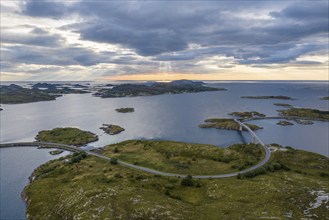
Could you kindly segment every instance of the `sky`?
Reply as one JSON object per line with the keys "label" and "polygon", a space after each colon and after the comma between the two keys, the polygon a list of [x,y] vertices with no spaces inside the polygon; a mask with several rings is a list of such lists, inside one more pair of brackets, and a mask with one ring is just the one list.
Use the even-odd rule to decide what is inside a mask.
{"label": "sky", "polygon": [[28,1],[1,0],[1,81],[26,81],[117,80],[170,80],[181,79],[204,80],[329,80],[328,66],[329,51],[328,47],[329,27],[328,19],[329,4],[327,0],[276,0],[240,1],[236,0],[200,1],[191,0],[175,1],[171,0],[117,1],[82,0],[78,1],[26,0]]}

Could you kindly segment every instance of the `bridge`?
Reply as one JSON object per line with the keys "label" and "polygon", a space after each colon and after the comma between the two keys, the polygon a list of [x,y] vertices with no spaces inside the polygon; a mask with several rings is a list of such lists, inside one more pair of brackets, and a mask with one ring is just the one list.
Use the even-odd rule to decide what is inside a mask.
{"label": "bridge", "polygon": [[[8,143],[0,144],[0,148],[15,147],[28,147],[49,148],[53,148],[75,152],[85,152],[86,154],[95,156],[106,160],[111,161],[111,158],[90,150],[82,149],[76,146],[69,145],[56,143],[44,142],[17,142],[15,143]],[[205,179],[212,178],[217,179],[222,178],[233,177],[256,169],[264,165],[270,159],[271,151],[251,129],[246,125],[242,122],[236,119],[233,120],[240,125],[240,129],[241,131],[243,126],[249,133],[253,137],[253,142],[258,143],[263,147],[265,151],[265,155],[264,159],[257,164],[242,171],[224,174],[212,175],[192,175],[193,178],[200,179]],[[124,161],[118,160],[118,164],[138,170],[150,173],[157,175],[173,177],[179,177],[183,178],[187,176],[186,174],[180,174],[164,172],[144,167],[128,163]]]}
{"label": "bridge", "polygon": [[265,156],[263,160],[258,164],[255,166],[259,165],[261,165],[257,167],[259,167],[265,164],[270,159],[271,153],[270,149],[267,146],[248,126],[242,122],[237,119],[234,119],[234,121],[240,125],[239,130],[242,131],[244,127],[247,131],[248,131],[252,138],[252,143],[261,144],[265,152]]}

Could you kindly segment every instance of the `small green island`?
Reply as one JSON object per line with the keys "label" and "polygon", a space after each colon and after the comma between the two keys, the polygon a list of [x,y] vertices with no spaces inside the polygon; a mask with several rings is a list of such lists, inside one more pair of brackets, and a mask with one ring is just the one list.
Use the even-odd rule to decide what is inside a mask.
{"label": "small green island", "polygon": [[117,112],[122,113],[130,113],[135,111],[134,108],[127,107],[125,108],[121,108],[115,109]]}
{"label": "small green island", "polygon": [[[272,153],[270,162],[257,170],[235,177],[220,179],[196,179],[189,176],[184,178],[160,176],[133,169],[93,156],[82,153],[76,153],[54,160],[50,161],[36,169],[31,176],[31,182],[25,189],[23,195],[27,204],[27,213],[28,219],[71,219],[75,218],[84,219],[183,219],[207,219],[211,220],[224,219],[300,219],[315,216],[319,219],[326,219],[328,213],[325,197],[329,191],[329,159],[322,155],[290,148],[277,147]],[[248,161],[256,162],[262,154],[257,146],[240,144],[223,149],[216,150],[214,146],[165,141],[127,141],[107,146],[100,151],[105,155],[114,156],[144,165],[180,172],[185,169],[191,172],[212,172],[238,169],[237,165],[251,165]],[[224,156],[228,156],[231,160],[224,161]],[[214,167],[208,167],[209,164],[220,164]]]}
{"label": "small green island", "polygon": [[240,98],[251,99],[272,99],[287,100],[294,100],[294,99],[288,96],[284,96],[281,95],[277,96],[243,96]]}
{"label": "small green island", "polygon": [[303,108],[289,108],[291,109],[281,110],[277,110],[280,114],[281,115],[288,118],[291,117],[298,117],[299,119],[316,120],[325,121],[329,121],[329,111],[322,111],[317,109]]}
{"label": "small green island", "polygon": [[276,122],[277,125],[284,126],[294,125],[294,124],[288,121],[284,120],[280,120],[277,124]]}
{"label": "small green island", "polygon": [[290,104],[284,103],[274,103],[275,106],[283,107],[288,108],[292,108],[294,107]]}
{"label": "small green island", "polygon": [[249,112],[233,112],[228,115],[239,117],[242,118],[261,118],[266,117],[266,115],[262,113],[260,113],[256,111],[253,111]]}
{"label": "small green island", "polygon": [[318,99],[322,100],[329,100],[329,96],[325,96],[327,97],[322,97]]}
{"label": "small green island", "polygon": [[99,128],[101,129],[107,134],[111,135],[115,135],[120,133],[125,130],[125,129],[119,126],[120,125],[107,124],[103,124],[103,126]]}
{"label": "small green island", "polygon": [[97,135],[92,133],[88,131],[84,131],[77,128],[71,127],[66,127],[62,128],[55,128],[51,130],[47,130],[41,131],[38,134],[35,139],[38,141],[43,142],[48,142],[64,144],[78,146],[82,146],[89,143],[97,141],[98,139]]}
{"label": "small green island", "polygon": [[[212,119],[207,119],[204,121],[205,123],[199,125],[200,128],[212,128],[230,130],[239,130],[240,126],[239,124],[234,121],[234,119],[226,118],[210,118]],[[258,130],[263,128],[256,125],[247,123],[245,123],[245,124],[252,130]],[[245,130],[245,128],[242,129]]]}

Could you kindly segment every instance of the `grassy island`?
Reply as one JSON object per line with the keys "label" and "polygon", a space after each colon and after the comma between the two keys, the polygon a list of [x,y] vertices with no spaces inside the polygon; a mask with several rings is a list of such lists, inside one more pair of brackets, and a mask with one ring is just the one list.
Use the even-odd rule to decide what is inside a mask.
{"label": "grassy island", "polygon": [[[320,155],[290,148],[286,150],[278,150],[272,153],[272,165],[268,165],[263,174],[248,178],[201,179],[187,178],[166,177],[150,174],[114,164],[96,157],[77,154],[70,155],[47,163],[36,169],[32,176],[33,182],[25,188],[25,195],[28,219],[135,219],[207,219],[211,220],[224,219],[284,219],[289,218],[294,219],[311,218],[316,215],[318,219],[326,219],[328,211],[321,197],[329,192],[329,158]],[[112,146],[104,148],[104,154],[112,154],[116,146]],[[119,151],[129,150],[124,148],[130,142],[126,142],[117,147]],[[285,165],[286,169],[277,170],[278,164]],[[159,157],[152,157],[150,160],[156,163]],[[317,206],[313,205],[317,200],[321,202]],[[143,143],[131,142],[139,146]],[[154,146],[152,142],[148,142],[151,146]]]}
{"label": "grassy island", "polygon": [[228,115],[230,115],[239,117],[244,118],[253,118],[262,117],[266,117],[266,115],[262,113],[260,113],[256,111],[252,111],[250,112],[233,112]]}
{"label": "grassy island", "polygon": [[51,130],[47,130],[41,131],[38,134],[35,139],[38,141],[43,142],[49,142],[65,144],[78,146],[82,146],[88,143],[93,142],[98,140],[98,136],[90,132],[81,130],[77,128],[69,127],[65,127],[67,128],[56,128]]}
{"label": "grassy island", "polygon": [[240,98],[255,99],[273,99],[288,100],[293,100],[293,98],[286,96],[278,95],[280,96],[243,96]]}
{"label": "grassy island", "polygon": [[124,108],[114,109],[118,112],[121,113],[127,113],[134,112],[134,108],[132,108],[126,107],[128,108]]}
{"label": "grassy island", "polygon": [[329,121],[329,111],[323,111],[315,109],[303,108],[290,108],[292,109],[282,110],[278,110],[282,116],[287,117],[298,117],[302,119],[303,118],[311,120],[318,120]]}
{"label": "grassy island", "polygon": [[288,108],[293,108],[293,106],[289,104],[283,103],[274,103],[275,106],[278,106]]}
{"label": "grassy island", "polygon": [[127,97],[144,96],[148,96],[164,94],[171,94],[192,93],[210,91],[225,91],[225,88],[217,88],[204,86],[204,82],[185,80],[178,80],[170,82],[152,82],[141,84],[124,84],[116,85],[112,88],[107,89],[101,89],[93,95],[104,98]]}
{"label": "grassy island", "polygon": [[104,155],[122,160],[134,164],[150,168],[161,171],[168,172],[186,174],[205,175],[209,175],[233,172],[239,171],[257,163],[262,157],[262,147],[254,144],[243,145],[239,144],[233,145],[227,148],[221,148],[211,145],[185,143],[168,141],[147,141],[135,140],[133,141],[126,141],[119,144],[110,145],[105,148]]}
{"label": "grassy island", "polygon": [[114,135],[120,133],[125,130],[125,129],[117,125],[109,124],[103,124],[103,126],[99,128],[101,129],[106,133],[110,135]]}
{"label": "grassy island", "polygon": [[288,121],[282,120],[281,120],[276,124],[278,125],[285,126],[294,125],[294,124]]}
{"label": "grassy island", "polygon": [[[230,130],[239,130],[240,127],[239,124],[234,121],[234,119],[222,118],[210,118],[212,119],[207,119],[203,122],[207,122],[198,126],[201,128],[212,128]],[[263,128],[256,125],[247,123],[245,123],[251,130],[256,130],[261,129]],[[242,129],[245,130],[245,128]]]}

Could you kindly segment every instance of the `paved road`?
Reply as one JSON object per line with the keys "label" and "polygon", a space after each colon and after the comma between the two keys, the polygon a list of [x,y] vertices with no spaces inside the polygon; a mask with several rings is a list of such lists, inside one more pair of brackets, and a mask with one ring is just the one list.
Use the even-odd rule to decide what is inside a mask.
{"label": "paved road", "polygon": [[[75,146],[62,144],[53,143],[45,142],[18,142],[16,143],[10,143],[0,144],[0,148],[11,147],[29,147],[33,146],[35,147],[50,148],[54,148],[76,152],[85,152],[89,155],[92,155],[109,161],[112,159],[108,157],[98,153],[83,149]],[[248,126],[241,122],[235,119],[236,122],[241,126],[247,129],[247,130],[251,135],[253,137],[258,141],[258,143],[262,145],[265,151],[265,158],[259,163],[242,171],[231,173],[215,175],[194,175],[191,177],[198,179],[205,179],[212,178],[216,179],[220,178],[233,177],[238,175],[239,173],[242,174],[258,168],[265,164],[270,158],[271,153],[270,150],[258,137]],[[150,173],[163,176],[178,177],[185,177],[187,174],[179,174],[164,172],[132,164],[119,160],[118,159],[118,163],[125,166],[138,170],[144,171]]]}

